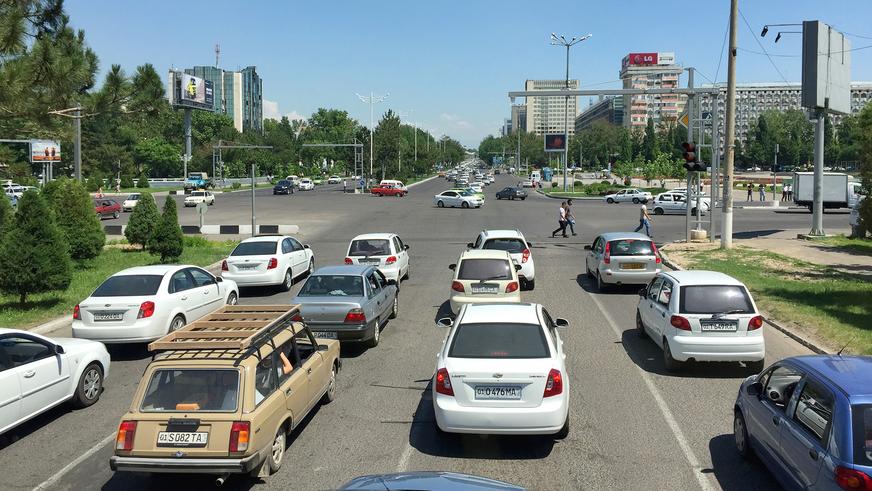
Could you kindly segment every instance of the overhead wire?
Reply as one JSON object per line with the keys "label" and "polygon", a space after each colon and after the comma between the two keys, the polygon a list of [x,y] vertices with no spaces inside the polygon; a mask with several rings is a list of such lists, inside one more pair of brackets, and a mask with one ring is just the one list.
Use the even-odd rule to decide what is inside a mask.
{"label": "overhead wire", "polygon": [[722,43],[718,65],[715,74],[715,80],[717,80],[721,66],[722,66],[722,62],[724,58],[726,44],[729,31],[729,20],[726,26]]}
{"label": "overhead wire", "polygon": [[776,64],[763,45],[757,37],[756,33],[754,32],[741,9],[739,9],[739,13],[743,20],[749,32],[765,55],[766,55],[773,67],[785,83],[785,84],[790,85],[786,78]]}

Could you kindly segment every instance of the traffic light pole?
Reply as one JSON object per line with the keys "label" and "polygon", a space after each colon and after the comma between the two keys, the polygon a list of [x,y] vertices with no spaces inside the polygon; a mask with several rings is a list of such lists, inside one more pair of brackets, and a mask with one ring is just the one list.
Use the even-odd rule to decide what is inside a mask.
{"label": "traffic light pole", "polygon": [[[685,242],[689,244],[691,237],[690,231],[691,229],[691,202],[692,194],[693,172],[688,172],[686,182],[685,209],[686,207],[685,219]],[[693,110],[694,95],[688,94],[686,106],[686,110],[688,115],[687,134],[687,142],[693,143]],[[694,67],[688,69],[688,88],[692,89],[694,85]]]}

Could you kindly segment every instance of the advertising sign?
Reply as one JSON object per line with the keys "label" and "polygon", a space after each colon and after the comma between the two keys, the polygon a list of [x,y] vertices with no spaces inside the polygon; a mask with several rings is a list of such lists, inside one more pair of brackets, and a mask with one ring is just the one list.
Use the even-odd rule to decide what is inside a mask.
{"label": "advertising sign", "polygon": [[177,75],[177,96],[176,101],[179,105],[209,109],[212,109],[214,101],[213,87],[211,81],[183,73]]}
{"label": "advertising sign", "polygon": [[61,147],[59,142],[48,140],[31,140],[31,162],[61,162]]}
{"label": "advertising sign", "polygon": [[803,21],[802,78],[802,106],[814,110],[822,110],[832,113],[850,114],[851,108],[850,86],[851,82],[851,41],[842,33],[819,21]]}
{"label": "advertising sign", "polygon": [[636,66],[649,65],[654,65],[658,64],[658,53],[653,52],[651,53],[629,53],[623,60],[623,65],[624,67],[632,65]]}
{"label": "advertising sign", "polygon": [[544,142],[545,146],[544,150],[547,152],[561,152],[565,151],[566,147],[566,142],[564,134],[546,134],[544,138]]}

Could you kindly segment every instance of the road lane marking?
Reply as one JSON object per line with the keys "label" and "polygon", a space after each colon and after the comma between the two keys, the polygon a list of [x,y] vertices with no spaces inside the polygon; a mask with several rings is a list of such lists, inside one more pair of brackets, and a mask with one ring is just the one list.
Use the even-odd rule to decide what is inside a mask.
{"label": "road lane marking", "polygon": [[396,468],[396,472],[399,473],[405,472],[407,468],[409,459],[410,459],[413,449],[410,443],[407,441],[403,454],[401,456]]}
{"label": "road lane marking", "polygon": [[90,457],[100,450],[114,439],[116,438],[116,434],[112,433],[83,454],[78,457],[49,478],[34,488],[33,491],[42,491],[57,483],[64,475]]}
{"label": "road lane marking", "polygon": [[[702,473],[702,467],[699,460],[696,456],[662,395],[647,372],[639,366],[634,363],[648,390],[654,399],[661,413],[674,436],[686,459],[692,468],[693,473],[701,487],[704,491],[713,491],[716,489],[712,484],[708,476]],[[616,335],[621,338],[623,333],[597,296],[589,292],[587,292],[597,306]]]}

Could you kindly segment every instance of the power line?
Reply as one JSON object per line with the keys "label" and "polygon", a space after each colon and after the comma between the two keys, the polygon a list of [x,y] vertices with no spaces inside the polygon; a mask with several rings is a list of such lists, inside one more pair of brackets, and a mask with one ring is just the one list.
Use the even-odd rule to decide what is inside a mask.
{"label": "power line", "polygon": [[786,58],[800,58],[800,55],[776,54],[769,54],[764,52],[756,51],[738,47],[737,49],[740,51],[752,54],[767,56]]}
{"label": "power line", "polygon": [[724,57],[727,38],[729,31],[729,20],[726,26],[722,43],[722,47],[720,53],[719,61],[718,66],[715,73],[715,80],[717,80],[723,59]]}
{"label": "power line", "polygon": [[789,83],[772,58],[768,53],[765,48],[757,37],[756,33],[754,32],[749,23],[742,12],[739,8],[739,13],[743,20],[750,34],[755,40],[763,52],[767,57],[772,65],[783,81],[787,84]]}
{"label": "power line", "polygon": [[[749,53],[753,54],[769,56],[775,57],[790,58],[799,58],[802,56],[798,55],[773,54],[745,49],[746,48],[737,48],[738,50]],[[818,53],[818,56],[826,56],[844,53],[847,52],[858,51],[872,48],[872,44],[860,47],[854,48],[847,50],[843,50],[824,52]]]}

